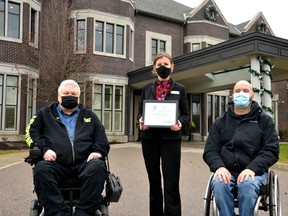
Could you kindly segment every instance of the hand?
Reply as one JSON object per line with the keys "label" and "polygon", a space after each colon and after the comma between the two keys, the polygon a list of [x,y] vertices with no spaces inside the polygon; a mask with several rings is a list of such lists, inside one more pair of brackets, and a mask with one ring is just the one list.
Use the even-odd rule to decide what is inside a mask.
{"label": "hand", "polygon": [[246,181],[248,181],[250,175],[251,177],[253,182],[254,182],[255,172],[249,169],[246,169],[242,171],[239,175],[237,179],[237,184],[241,183],[245,180]]}
{"label": "hand", "polygon": [[45,161],[56,161],[57,156],[55,152],[54,151],[49,149],[49,150],[46,151],[43,157]]}
{"label": "hand", "polygon": [[220,182],[224,181],[225,184],[230,184],[231,177],[231,173],[224,167],[221,167],[217,169],[214,175],[213,181],[214,180],[215,182],[217,175]]}
{"label": "hand", "polygon": [[92,161],[90,160],[95,160],[103,157],[102,156],[101,154],[96,152],[92,152],[88,157],[87,162]]}
{"label": "hand", "polygon": [[178,120],[179,121],[175,124],[171,126],[171,130],[173,131],[177,131],[181,130],[182,126],[181,122]]}
{"label": "hand", "polygon": [[142,131],[148,130],[150,128],[148,126],[144,125],[143,117],[142,116],[139,120],[139,129]]}

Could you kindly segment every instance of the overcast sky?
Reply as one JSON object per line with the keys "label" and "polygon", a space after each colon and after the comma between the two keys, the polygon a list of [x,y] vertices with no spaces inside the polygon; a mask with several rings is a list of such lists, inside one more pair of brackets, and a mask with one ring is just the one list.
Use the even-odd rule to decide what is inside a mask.
{"label": "overcast sky", "polygon": [[[283,38],[288,39],[288,0],[214,0],[220,10],[227,21],[228,22],[236,25],[241,23],[252,19],[260,10],[263,14],[275,35],[275,36]],[[203,0],[173,0],[188,6],[192,8],[199,6]]]}

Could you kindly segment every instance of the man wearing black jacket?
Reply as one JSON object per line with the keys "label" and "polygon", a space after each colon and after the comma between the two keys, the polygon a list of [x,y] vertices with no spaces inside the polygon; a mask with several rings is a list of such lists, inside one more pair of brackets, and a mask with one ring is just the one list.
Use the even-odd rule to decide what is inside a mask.
{"label": "man wearing black jacket", "polygon": [[234,215],[234,200],[231,190],[236,187],[238,188],[239,214],[241,216],[253,215],[254,208],[259,192],[260,186],[267,184],[267,176],[268,168],[277,162],[279,154],[279,139],[275,129],[275,125],[271,117],[264,113],[257,102],[253,101],[254,94],[251,84],[246,81],[240,81],[235,84],[233,91],[233,102],[228,104],[228,110],[213,123],[209,131],[209,135],[204,150],[203,158],[209,167],[211,172],[214,172],[214,178],[212,182],[212,189],[215,195],[215,200],[221,216],[230,216]]}
{"label": "man wearing black jacket", "polygon": [[79,203],[76,208],[75,216],[95,215],[95,211],[100,207],[101,201],[101,195],[107,175],[106,165],[104,159],[107,155],[110,148],[104,127],[96,115],[90,110],[88,110],[79,104],[80,90],[79,85],[73,80],[65,80],[60,85],[58,89],[58,102],[39,110],[32,118],[27,126],[25,139],[31,149],[36,143],[40,149],[44,159],[36,163],[34,175],[34,181],[37,194],[45,210],[45,215],[62,216],[67,214],[62,195],[59,188],[62,179],[71,176],[78,176],[82,184]]}

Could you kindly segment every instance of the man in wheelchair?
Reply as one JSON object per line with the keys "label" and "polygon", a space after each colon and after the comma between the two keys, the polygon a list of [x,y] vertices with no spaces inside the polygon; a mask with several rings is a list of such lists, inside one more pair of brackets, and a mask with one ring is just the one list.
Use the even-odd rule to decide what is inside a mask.
{"label": "man in wheelchair", "polygon": [[80,90],[79,85],[73,80],[65,80],[60,85],[58,89],[58,102],[39,110],[32,118],[27,126],[25,140],[32,150],[37,145],[41,152],[41,160],[36,163],[34,170],[34,181],[36,193],[45,210],[45,216],[63,216],[72,214],[64,203],[64,199],[60,188],[63,180],[72,177],[78,178],[81,183],[79,200],[74,213],[75,216],[95,216],[96,210],[100,208],[102,197],[102,193],[107,175],[107,169],[105,160],[110,148],[104,127],[98,118],[92,111],[85,108],[79,104]]}
{"label": "man in wheelchair", "polygon": [[272,118],[263,112],[257,102],[253,100],[254,95],[252,87],[250,83],[242,80],[236,83],[233,90],[233,102],[228,103],[228,109],[223,115],[216,119],[209,130],[209,134],[204,151],[203,158],[209,167],[211,172],[214,172],[214,177],[211,181],[211,188],[213,191],[217,207],[221,216],[230,216],[235,215],[234,210],[234,200],[233,189],[237,187],[238,191],[237,197],[239,204],[239,216],[251,216],[254,212],[254,208],[259,192],[261,186],[267,184],[267,176],[268,168],[277,162],[279,154],[279,139]]}

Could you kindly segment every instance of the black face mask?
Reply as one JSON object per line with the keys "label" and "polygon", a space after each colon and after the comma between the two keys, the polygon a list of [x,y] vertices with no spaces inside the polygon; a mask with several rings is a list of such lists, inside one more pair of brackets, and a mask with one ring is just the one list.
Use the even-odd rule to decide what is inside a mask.
{"label": "black face mask", "polygon": [[156,69],[157,73],[160,77],[164,79],[168,77],[171,73],[171,68],[168,68],[163,65],[161,66],[160,67]]}
{"label": "black face mask", "polygon": [[62,102],[61,104],[64,108],[69,109],[73,109],[77,107],[78,105],[78,97],[72,96],[68,95],[70,96],[62,96],[61,99],[62,97]]}

